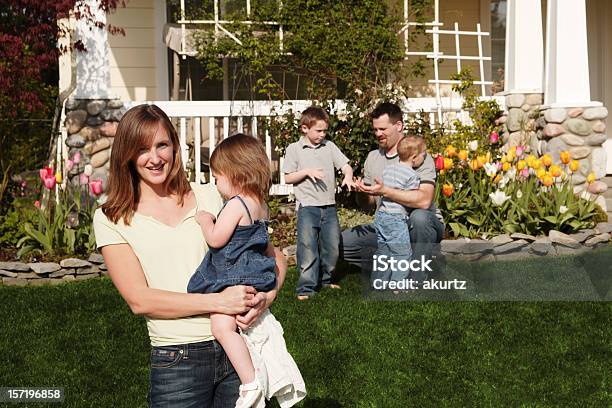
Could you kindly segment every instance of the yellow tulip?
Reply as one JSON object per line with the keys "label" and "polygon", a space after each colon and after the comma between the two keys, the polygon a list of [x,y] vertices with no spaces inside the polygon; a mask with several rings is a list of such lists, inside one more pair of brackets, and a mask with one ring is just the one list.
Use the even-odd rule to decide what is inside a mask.
{"label": "yellow tulip", "polygon": [[477,160],[478,166],[480,168],[482,168],[487,161],[485,156],[479,155],[476,160]]}
{"label": "yellow tulip", "polygon": [[596,179],[594,172],[590,172],[587,177],[587,183],[589,184],[593,183]]}
{"label": "yellow tulip", "polygon": [[451,157],[455,156],[456,154],[456,150],[454,146],[450,145],[448,145],[445,150],[446,156]]}
{"label": "yellow tulip", "polygon": [[502,169],[503,171],[507,171],[509,170],[511,166],[510,163],[506,162],[504,164],[503,162]]}
{"label": "yellow tulip", "polygon": [[547,174],[545,169],[543,168],[538,168],[536,171],[536,177],[541,178],[545,175]]}
{"label": "yellow tulip", "polygon": [[529,155],[526,160],[528,166],[533,168],[533,163],[536,159],[537,158],[533,155]]}
{"label": "yellow tulip", "polygon": [[486,157],[486,162],[491,162],[491,153],[489,150],[486,154],[485,159]]}
{"label": "yellow tulip", "polygon": [[532,163],[531,167],[536,170],[541,168],[542,163],[541,160],[537,159],[535,159]]}
{"label": "yellow tulip", "polygon": [[540,179],[544,186],[549,187],[554,183],[553,179],[550,175],[546,174]]}
{"label": "yellow tulip", "polygon": [[579,161],[577,160],[572,160],[569,165],[569,167],[572,172],[576,172],[579,168]]}
{"label": "yellow tulip", "polygon": [[519,160],[517,164],[517,170],[521,171],[522,170],[524,169],[526,165],[526,161],[524,160]]}
{"label": "yellow tulip", "polygon": [[460,150],[458,154],[459,159],[463,160],[463,161],[467,160],[468,156],[468,152],[465,150]]}
{"label": "yellow tulip", "polygon": [[507,156],[506,155],[502,156],[502,157],[500,161],[502,164],[508,162]]}
{"label": "yellow tulip", "polygon": [[56,182],[59,184],[63,183],[62,182],[62,176],[61,172],[57,172],[55,175]]}
{"label": "yellow tulip", "polygon": [[454,186],[452,184],[448,184],[444,183],[442,189],[442,194],[447,197],[449,197],[453,194],[454,190]]}
{"label": "yellow tulip", "polygon": [[551,166],[553,161],[552,160],[552,156],[551,158],[550,154],[546,154],[541,157],[542,164],[547,167]]}
{"label": "yellow tulip", "polygon": [[447,157],[448,158],[444,158],[444,168],[445,170],[449,170],[449,169],[453,168],[453,161],[452,159]]}
{"label": "yellow tulip", "polygon": [[516,157],[514,153],[512,152],[508,152],[507,156],[506,154],[507,161],[511,163],[512,162],[514,161]]}
{"label": "yellow tulip", "polygon": [[556,165],[552,165],[549,170],[551,176],[556,178],[557,177],[561,177],[562,174],[562,170],[560,166]]}
{"label": "yellow tulip", "polygon": [[472,159],[469,164],[470,168],[474,171],[478,170],[480,168],[479,163],[477,159]]}
{"label": "yellow tulip", "polygon": [[512,155],[513,156],[517,155],[516,154],[516,146],[513,146],[508,149],[508,154]]}
{"label": "yellow tulip", "polygon": [[493,183],[497,184],[502,179],[501,175],[497,174],[499,175],[496,175],[493,181]]}
{"label": "yellow tulip", "polygon": [[570,161],[571,160],[571,156],[569,151],[563,151],[561,152],[560,153],[560,160],[562,163],[567,165]]}

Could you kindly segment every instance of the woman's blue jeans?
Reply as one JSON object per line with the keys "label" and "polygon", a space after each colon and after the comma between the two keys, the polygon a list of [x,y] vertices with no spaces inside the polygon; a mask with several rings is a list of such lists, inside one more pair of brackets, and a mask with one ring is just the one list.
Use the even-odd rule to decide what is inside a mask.
{"label": "woman's blue jeans", "polygon": [[300,206],[297,215],[298,220],[297,229],[297,263],[300,274],[296,290],[297,295],[312,295],[319,289],[321,285],[325,286],[331,284],[333,275],[339,255],[340,237],[340,228],[335,205],[326,206]]}
{"label": "woman's blue jeans", "polygon": [[211,340],[197,343],[156,347],[152,347],[150,360],[151,364],[149,402],[151,407],[160,407],[185,408],[189,407],[234,408],[238,397],[240,381],[232,365],[218,341]]}

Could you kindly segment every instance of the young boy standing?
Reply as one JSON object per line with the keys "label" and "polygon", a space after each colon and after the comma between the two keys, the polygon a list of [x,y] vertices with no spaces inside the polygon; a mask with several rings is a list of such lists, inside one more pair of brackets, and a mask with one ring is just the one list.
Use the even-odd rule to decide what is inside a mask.
{"label": "young boy standing", "polygon": [[321,286],[339,288],[332,283],[332,278],[339,255],[340,235],[340,228],[335,205],[335,195],[336,189],[335,170],[340,168],[344,175],[341,185],[351,189],[353,185],[353,171],[348,159],[334,143],[325,139],[329,123],[329,117],[326,111],[319,107],[309,107],[301,114],[300,129],[304,135],[299,141],[291,144],[287,147],[283,170],[285,174],[285,182],[293,185],[298,208],[297,243],[297,261],[300,273],[296,291],[298,300],[305,300],[314,295]]}

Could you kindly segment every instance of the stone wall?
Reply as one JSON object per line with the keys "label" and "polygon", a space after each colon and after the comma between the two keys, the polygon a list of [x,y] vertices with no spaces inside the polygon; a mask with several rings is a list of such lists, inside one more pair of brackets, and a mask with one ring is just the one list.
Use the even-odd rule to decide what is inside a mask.
{"label": "stone wall", "polygon": [[[609,114],[605,107],[599,107],[547,108],[542,106],[543,100],[543,94],[527,94],[518,93],[507,95],[505,100],[507,113],[497,122],[504,125],[503,141],[506,146],[513,146],[523,145],[529,147],[530,152],[540,155],[549,153],[555,163],[560,164],[559,152],[564,151],[570,151],[572,159],[580,161],[579,171],[572,175],[572,181],[575,192],[586,191],[595,194],[604,193],[607,189],[607,184],[600,180],[606,176],[606,152],[602,145],[607,140],[605,120]],[[596,196],[595,201],[606,211],[606,203],[603,196]],[[588,186],[586,179],[590,172],[594,173],[597,180]]]}
{"label": "stone wall", "polygon": [[101,254],[94,253],[89,256],[88,260],[83,260],[75,258],[71,258],[65,259],[58,263],[50,262],[31,263],[13,262],[0,262],[0,277],[3,285],[21,286],[30,285],[53,284],[63,283],[69,281],[76,281],[85,280],[98,277],[107,273],[107,269]]}
{"label": "stone wall", "polygon": [[89,178],[94,179],[101,179],[103,183],[103,188],[106,189],[107,177],[110,154],[118,122],[126,111],[122,101],[118,100],[95,100],[69,99],[66,104],[66,120],[65,124],[68,134],[66,142],[69,149],[68,157],[73,158],[77,151],[81,153],[82,160],[68,172],[68,177],[73,184],[78,185],[80,176],[88,163],[92,166],[93,172]]}

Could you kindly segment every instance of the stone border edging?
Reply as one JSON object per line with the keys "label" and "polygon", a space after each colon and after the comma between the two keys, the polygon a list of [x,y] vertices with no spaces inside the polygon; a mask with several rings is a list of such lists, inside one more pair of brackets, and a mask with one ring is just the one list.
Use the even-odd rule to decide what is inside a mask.
{"label": "stone border edging", "polygon": [[107,274],[107,269],[103,259],[102,255],[93,252],[86,261],[76,258],[68,258],[63,260],[59,263],[49,262],[30,263],[14,262],[0,262],[0,274],[2,285],[11,286],[41,285],[46,284],[58,284],[70,281],[79,281],[99,277]]}

